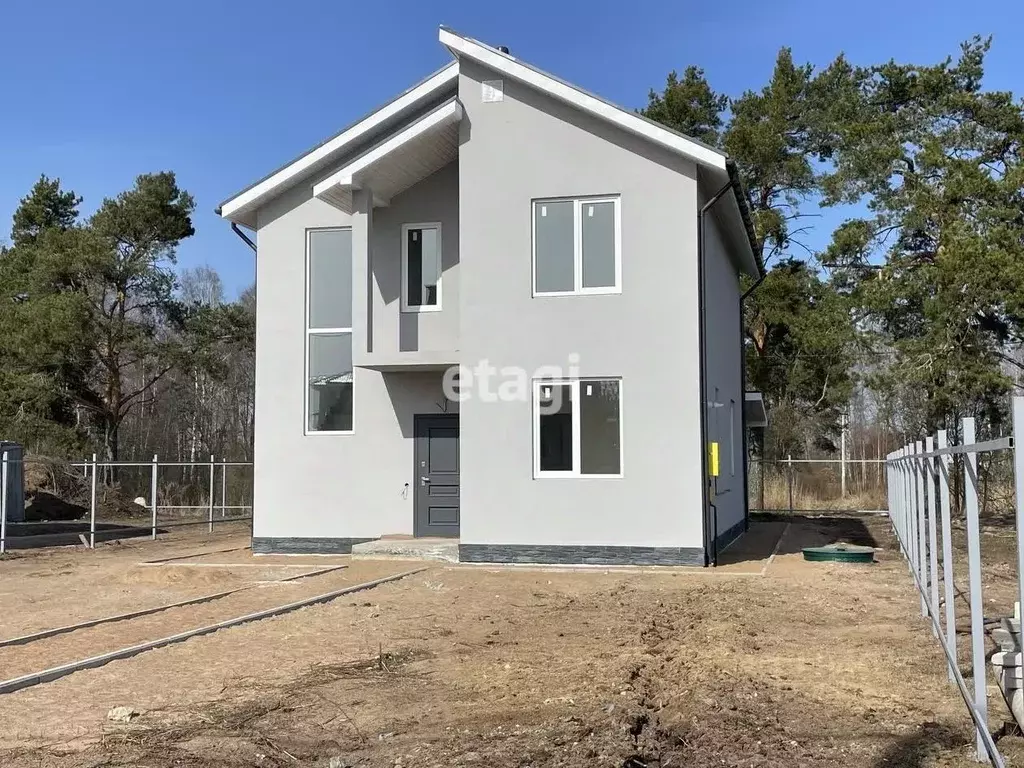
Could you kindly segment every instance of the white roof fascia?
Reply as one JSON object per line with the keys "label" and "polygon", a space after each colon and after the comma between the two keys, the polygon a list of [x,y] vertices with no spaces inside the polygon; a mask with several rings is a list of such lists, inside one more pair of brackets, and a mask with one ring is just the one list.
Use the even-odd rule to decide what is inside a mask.
{"label": "white roof fascia", "polygon": [[455,54],[464,56],[531,86],[542,92],[605,120],[627,131],[677,152],[702,165],[725,171],[726,165],[726,156],[693,140],[669,130],[544,73],[523,64],[500,52],[441,27],[438,39]]}
{"label": "white roof fascia", "polygon": [[442,105],[418,121],[409,125],[383,142],[362,155],[327,178],[313,186],[313,196],[318,197],[335,186],[344,186],[358,188],[358,183],[355,179],[355,175],[407,143],[437,126],[449,122],[458,122],[462,116],[461,104],[453,100]]}
{"label": "white roof fascia", "polygon": [[312,166],[371,132],[383,123],[413,104],[450,85],[458,76],[458,62],[454,62],[420,84],[323,144],[299,158],[261,182],[231,198],[220,206],[220,216],[229,219],[247,207],[273,194],[294,180]]}

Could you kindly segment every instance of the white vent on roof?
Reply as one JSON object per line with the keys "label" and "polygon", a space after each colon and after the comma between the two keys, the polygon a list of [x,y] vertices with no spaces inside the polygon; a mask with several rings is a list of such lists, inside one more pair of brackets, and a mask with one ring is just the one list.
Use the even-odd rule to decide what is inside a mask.
{"label": "white vent on roof", "polygon": [[482,103],[488,103],[499,102],[503,101],[503,80],[490,80],[482,82]]}

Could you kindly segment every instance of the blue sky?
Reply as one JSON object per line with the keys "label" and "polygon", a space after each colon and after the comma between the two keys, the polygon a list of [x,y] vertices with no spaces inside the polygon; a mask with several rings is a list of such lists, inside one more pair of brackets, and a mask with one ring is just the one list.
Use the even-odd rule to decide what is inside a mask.
{"label": "blue sky", "polygon": [[[179,0],[173,3],[5,0],[0,16],[0,208],[0,238],[7,240],[11,214],[41,172],[54,176],[86,198],[83,213],[131,185],[137,173],[171,169],[197,200],[196,235],[180,247],[181,266],[211,265],[220,272],[232,297],[253,280],[253,257],[212,210],[223,199],[328,136],[446,62],[450,56],[437,41],[437,26],[442,23],[495,45],[505,44],[518,56],[627,107],[643,106],[649,87],[661,87],[668,71],[697,63],[716,89],[734,96],[767,81],[779,46],[792,46],[796,60],[823,66],[842,50],[857,64],[889,59],[932,62],[957,51],[958,42],[976,33],[996,35],[987,70],[987,87],[1024,92],[1024,5],[1017,0],[982,0],[968,6],[950,1],[868,0],[858,3],[782,0],[734,0],[730,2],[565,1],[488,3],[481,0],[377,2]],[[823,246],[839,215],[833,213],[816,220],[811,245]]]}

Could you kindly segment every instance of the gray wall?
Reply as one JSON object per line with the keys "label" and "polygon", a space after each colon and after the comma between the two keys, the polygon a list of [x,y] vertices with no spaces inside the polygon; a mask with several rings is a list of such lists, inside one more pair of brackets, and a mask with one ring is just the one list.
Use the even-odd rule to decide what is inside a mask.
{"label": "gray wall", "polygon": [[[459,247],[458,166],[457,160],[392,199],[388,207],[375,209],[373,219],[372,302],[372,353],[377,354],[423,351],[446,351],[459,349]],[[401,312],[401,280],[402,224],[440,222],[442,246],[441,310],[436,312]]]}
{"label": "gray wall", "polygon": [[714,502],[718,511],[718,535],[723,536],[729,529],[744,521],[745,501],[743,497],[743,463],[745,459],[742,430],[743,385],[740,352],[742,343],[739,310],[740,285],[736,267],[722,234],[722,225],[713,214],[706,217],[706,230],[707,339],[708,416],[709,441],[718,441],[720,448],[720,473],[716,483],[717,494]]}
{"label": "gray wall", "polygon": [[[502,103],[481,103],[481,80],[498,76],[464,59],[460,64],[460,96],[465,112],[460,145],[461,235],[461,359],[469,366],[486,357],[495,367],[518,366],[532,372],[542,365],[565,364],[570,353],[578,353],[581,376],[623,377],[624,460],[622,478],[533,479],[531,402],[485,403],[472,398],[462,404],[461,443],[462,542],[472,544],[563,544],[702,547],[696,263],[696,166],[506,78]],[[622,295],[531,298],[531,198],[598,194],[621,194],[622,248]]]}
{"label": "gray wall", "polygon": [[437,412],[442,398],[440,373],[383,373],[356,368],[354,372],[354,435],[304,435],[304,256],[306,228],[354,226],[354,345],[365,344],[364,327],[358,319],[366,316],[368,286],[365,253],[366,213],[348,215],[311,196],[311,187],[304,183],[276,199],[258,211],[257,305],[254,537],[307,537],[370,538],[386,533],[412,533],[412,414]]}

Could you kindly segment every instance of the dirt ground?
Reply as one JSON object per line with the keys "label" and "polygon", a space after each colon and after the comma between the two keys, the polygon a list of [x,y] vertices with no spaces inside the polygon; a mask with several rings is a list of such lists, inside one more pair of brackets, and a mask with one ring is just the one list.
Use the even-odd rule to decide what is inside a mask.
{"label": "dirt ground", "polygon": [[[885,518],[763,518],[724,556],[722,568],[633,570],[475,567],[437,564],[411,577],[282,616],[242,625],[0,697],[0,766],[324,766],[427,766],[663,768],[689,766],[973,766],[973,734],[967,710],[947,680],[942,652],[920,615],[917,596]],[[238,533],[211,538],[103,545],[94,552],[66,549],[17,554],[0,562],[0,633],[3,637],[249,584],[258,585],[223,600],[0,650],[0,678],[164,634],[413,567],[409,561],[252,557]],[[877,545],[876,564],[867,566],[803,562],[799,548],[838,540]],[[1022,740],[1009,736],[999,742],[1011,764],[1024,765]],[[347,569],[282,584],[275,579],[346,562]],[[127,724],[108,721],[107,711],[122,704],[142,713]],[[220,549],[234,550],[150,565],[141,562]],[[1006,600],[995,568],[992,611]],[[992,721],[997,730],[1005,714],[992,697]]]}

